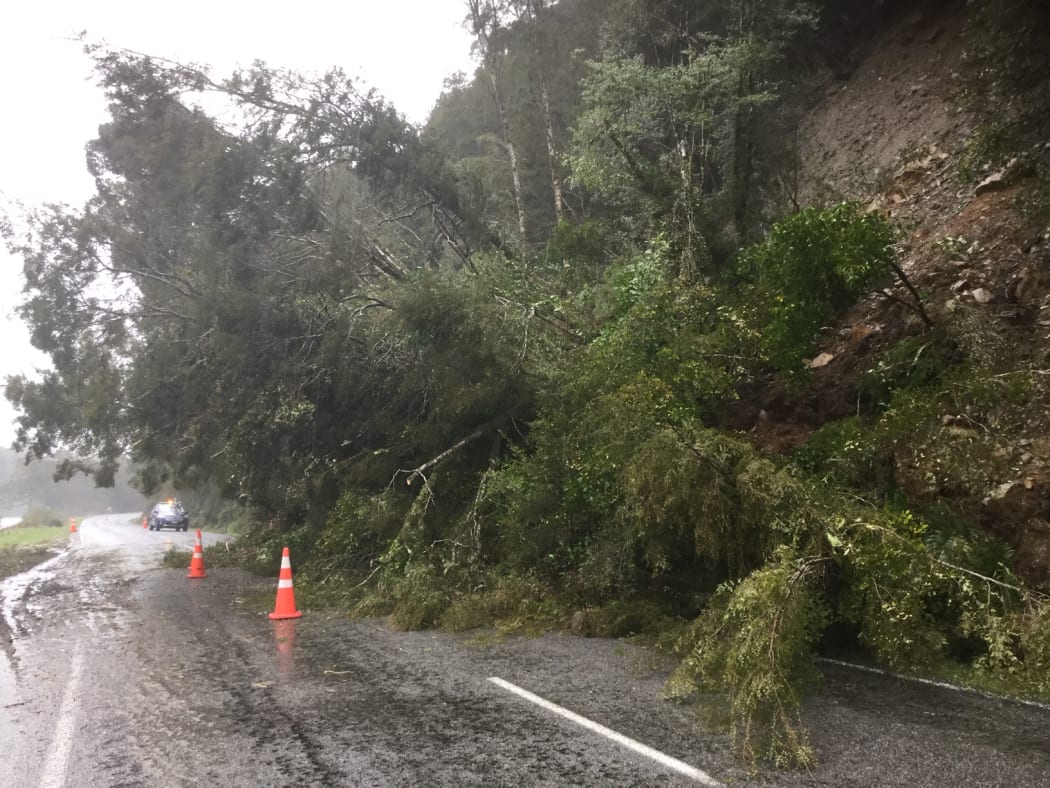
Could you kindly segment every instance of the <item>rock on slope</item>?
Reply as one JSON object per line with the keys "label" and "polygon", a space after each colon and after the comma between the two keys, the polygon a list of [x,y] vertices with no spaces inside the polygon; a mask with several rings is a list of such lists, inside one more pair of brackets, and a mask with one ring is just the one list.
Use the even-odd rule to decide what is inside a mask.
{"label": "rock on slope", "polygon": [[[980,310],[1035,367],[1050,368],[1050,227],[1039,226],[1018,209],[1018,196],[1034,172],[1022,157],[1000,165],[980,161],[968,181],[958,173],[980,120],[966,110],[965,3],[927,3],[902,13],[869,44],[868,54],[845,79],[829,77],[816,106],[799,127],[799,194],[801,205],[822,205],[850,198],[891,218],[902,229],[901,266],[924,295],[936,323],[963,305]],[[756,442],[772,452],[790,451],[805,442],[816,427],[857,412],[857,380],[889,345],[921,328],[905,309],[877,293],[857,304],[825,335],[805,391],[791,394],[776,386],[751,399],[731,420],[750,431]],[[1000,446],[1005,474],[993,488],[955,504],[1014,547],[1016,569],[1035,585],[1050,588],[1050,449],[1050,423],[1036,417],[1024,435]],[[898,467],[899,477],[907,484],[907,470]]]}

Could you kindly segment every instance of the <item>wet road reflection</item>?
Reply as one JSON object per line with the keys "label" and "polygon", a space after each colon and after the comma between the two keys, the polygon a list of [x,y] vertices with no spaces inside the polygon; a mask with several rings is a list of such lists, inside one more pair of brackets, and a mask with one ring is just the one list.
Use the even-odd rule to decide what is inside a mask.
{"label": "wet road reflection", "polygon": [[278,675],[283,678],[288,679],[293,678],[295,674],[295,650],[296,628],[299,619],[273,620],[272,622],[276,651],[276,663]]}

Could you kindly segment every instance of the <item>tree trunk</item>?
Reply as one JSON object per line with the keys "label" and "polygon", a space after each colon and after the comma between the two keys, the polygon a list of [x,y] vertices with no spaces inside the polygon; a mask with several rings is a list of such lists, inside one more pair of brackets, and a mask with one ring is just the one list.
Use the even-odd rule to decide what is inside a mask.
{"label": "tree trunk", "polygon": [[[753,108],[745,103],[754,90],[754,72],[749,68],[744,68],[739,75],[737,103],[734,121],[733,175],[732,190],[735,228],[740,239],[744,239],[750,203],[750,192],[754,163],[754,149]],[[743,0],[739,7],[739,39],[750,48],[754,45],[756,8],[752,0]]]}
{"label": "tree trunk", "polygon": [[561,178],[558,171],[559,159],[554,133],[547,81],[547,72],[544,66],[545,60],[544,43],[546,39],[543,34],[545,21],[546,5],[545,0],[526,0],[525,9],[531,17],[533,52],[533,62],[538,64],[537,69],[540,88],[540,102],[543,115],[550,170],[556,222],[560,224],[564,217],[564,207]]}
{"label": "tree trunk", "polygon": [[498,83],[495,68],[486,69],[489,74],[492,94],[496,105],[502,128],[504,144],[507,150],[510,162],[513,186],[518,217],[519,232],[524,240],[526,236],[526,220],[519,165],[516,150],[510,135],[510,126],[498,87]]}
{"label": "tree trunk", "polygon": [[500,15],[502,11],[493,0],[468,0],[467,4],[473,32],[476,38],[483,68],[489,76],[491,93],[499,115],[503,137],[503,143],[509,155],[514,193],[518,217],[519,234],[525,239],[527,229],[522,186],[517,152],[510,135],[510,126],[499,87],[499,53],[495,44],[501,27]]}
{"label": "tree trunk", "polygon": [[[733,167],[733,189],[734,223],[738,234],[742,239],[745,233],[749,206],[750,189],[753,172],[754,146],[752,124],[753,120],[751,107],[738,106],[735,117]],[[753,91],[753,75],[749,72],[741,76],[739,99],[743,99]]]}
{"label": "tree trunk", "polygon": [[562,194],[561,181],[558,171],[559,158],[554,135],[546,78],[541,71],[540,80],[542,110],[543,110],[546,132],[546,138],[549,160],[554,201],[554,210],[556,221],[559,225],[563,221],[564,215],[563,198]]}
{"label": "tree trunk", "polygon": [[692,165],[693,155],[692,146],[684,139],[679,139],[677,145],[679,160],[679,171],[681,183],[681,195],[678,201],[677,209],[680,213],[679,224],[682,228],[684,236],[678,274],[683,282],[693,282],[696,277],[695,243],[696,231],[694,211],[694,186]]}

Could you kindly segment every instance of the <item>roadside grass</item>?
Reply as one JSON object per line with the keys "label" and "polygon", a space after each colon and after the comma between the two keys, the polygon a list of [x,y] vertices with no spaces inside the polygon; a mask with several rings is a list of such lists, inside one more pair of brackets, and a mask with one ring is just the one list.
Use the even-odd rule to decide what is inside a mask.
{"label": "roadside grass", "polygon": [[162,567],[174,569],[187,569],[189,566],[192,552],[184,547],[179,547],[173,545],[166,550],[162,555],[161,562]]}
{"label": "roadside grass", "polygon": [[53,548],[64,541],[67,536],[65,532],[50,526],[16,526],[0,530],[0,580],[28,570],[53,556]]}
{"label": "roadside grass", "polygon": [[[204,558],[206,566],[243,568],[256,575],[265,576],[272,573],[275,578],[279,564],[275,565],[262,561],[250,562],[244,557],[245,550],[241,549],[237,541],[230,542],[228,540],[204,547]],[[233,531],[226,531],[227,535],[232,535]]]}
{"label": "roadside grass", "polygon": [[570,590],[554,590],[532,575],[490,573],[467,584],[444,587],[441,578],[429,575],[417,576],[412,586],[393,588],[382,579],[372,583],[372,575],[363,579],[330,572],[319,576],[308,567],[295,577],[296,599],[303,608],[340,610],[353,618],[382,618],[395,630],[437,629],[452,633],[472,633],[477,642],[488,642],[510,636],[538,636],[551,631],[568,630],[585,637],[625,638],[658,653],[660,659],[671,653],[688,622],[650,598],[617,599],[604,605],[587,605]]}
{"label": "roadside grass", "polygon": [[[244,549],[239,549],[237,543],[225,541],[205,547],[203,552],[205,567],[234,567],[244,569],[255,574],[263,575],[267,573],[263,567],[249,560],[250,556],[246,556]],[[163,568],[188,569],[192,555],[192,550],[189,545],[178,546],[173,544],[161,555],[161,564]]]}
{"label": "roadside grass", "polygon": [[0,529],[0,549],[20,547],[57,544],[68,537],[68,533],[64,530],[49,526],[29,526],[25,527],[17,525],[9,528]]}

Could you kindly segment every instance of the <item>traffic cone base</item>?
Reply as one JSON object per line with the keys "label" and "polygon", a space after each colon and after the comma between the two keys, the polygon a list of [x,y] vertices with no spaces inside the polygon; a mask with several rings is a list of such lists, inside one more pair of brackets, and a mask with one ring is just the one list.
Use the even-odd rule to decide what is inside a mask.
{"label": "traffic cone base", "polygon": [[196,537],[189,569],[188,578],[202,578],[206,577],[203,559],[202,534],[199,528],[196,532]]}
{"label": "traffic cone base", "polygon": [[284,546],[282,557],[275,607],[274,611],[268,617],[275,620],[296,618],[301,617],[302,613],[296,609],[294,594],[289,548]]}

